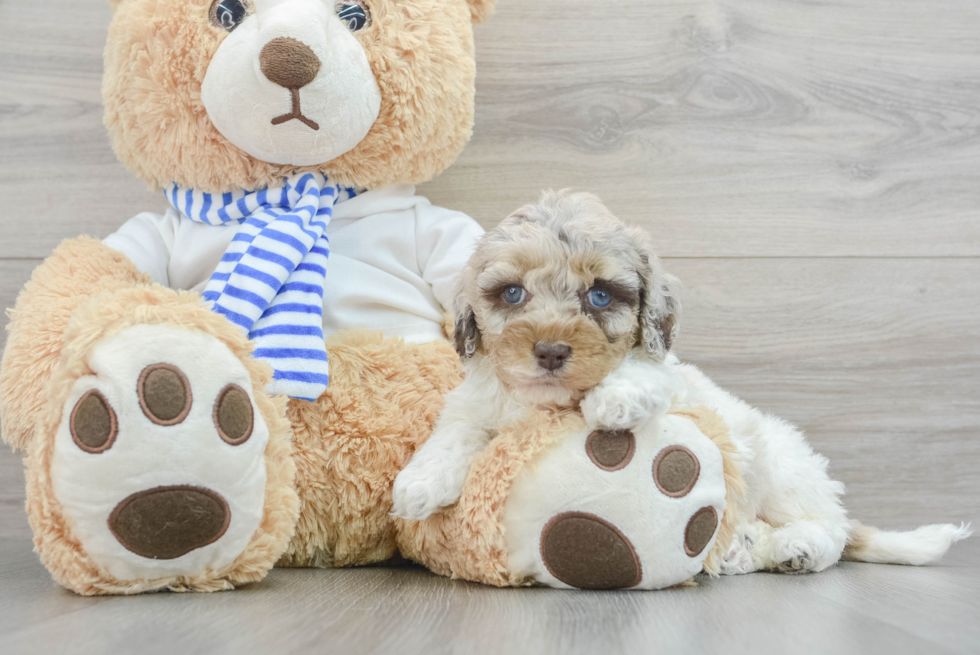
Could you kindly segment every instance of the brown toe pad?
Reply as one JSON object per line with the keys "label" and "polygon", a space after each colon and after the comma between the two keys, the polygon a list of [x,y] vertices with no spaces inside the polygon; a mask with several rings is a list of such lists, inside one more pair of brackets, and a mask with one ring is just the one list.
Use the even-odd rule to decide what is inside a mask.
{"label": "brown toe pad", "polygon": [[667,496],[678,498],[686,495],[694,488],[700,473],[700,464],[697,458],[688,448],[678,445],[666,447],[656,458],[653,465],[653,478],[659,490]]}
{"label": "brown toe pad", "polygon": [[70,433],[75,444],[82,450],[89,453],[96,454],[104,452],[112,446],[118,432],[118,423],[115,413],[102,393],[96,390],[91,390],[84,394],[73,409],[70,418]]}
{"label": "brown toe pad", "polygon": [[633,433],[627,430],[598,430],[591,433],[586,442],[586,451],[592,462],[598,467],[607,471],[615,471],[624,468],[631,460],[634,454],[636,446],[636,441]]}
{"label": "brown toe pad", "polygon": [[718,526],[718,516],[716,510],[712,507],[703,507],[695,513],[688,523],[685,532],[684,548],[688,556],[695,557],[701,553],[713,537]]}
{"label": "brown toe pad", "polygon": [[154,423],[164,426],[170,426],[178,424],[185,420],[192,406],[192,397],[190,384],[185,374],[178,368],[170,364],[159,363],[147,367],[142,371],[137,384],[137,391],[141,408],[148,419]]}
{"label": "brown toe pad", "polygon": [[220,436],[225,442],[231,445],[239,445],[247,441],[253,432],[254,424],[254,414],[250,398],[243,388],[235,384],[229,384],[221,391],[215,404],[213,415],[215,425]]}

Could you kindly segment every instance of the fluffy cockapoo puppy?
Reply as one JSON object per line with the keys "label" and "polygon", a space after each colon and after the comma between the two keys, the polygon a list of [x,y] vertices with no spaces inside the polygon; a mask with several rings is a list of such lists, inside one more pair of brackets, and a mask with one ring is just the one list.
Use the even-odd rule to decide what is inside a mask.
{"label": "fluffy cockapoo puppy", "polygon": [[800,430],[776,417],[768,416],[721,389],[694,366],[680,363],[669,351],[677,329],[677,280],[664,273],[645,232],[618,221],[594,195],[549,191],[537,204],[523,207],[483,237],[463,273],[456,309],[456,348],[465,361],[466,381],[447,395],[446,407],[434,432],[394,482],[394,514],[419,521],[458,501],[470,466],[502,427],[522,420],[541,405],[580,407],[588,425],[605,429],[632,429],[667,411],[671,404],[711,408],[726,422],[747,490],[733,514],[741,518],[720,569],[734,575],[764,569],[796,572],[824,570],[844,557],[863,561],[923,564],[939,558],[951,544],[969,535],[968,528],[937,524],[906,533],[881,532],[848,519],[840,500],[845,486],[827,476],[827,459],[813,451]]}

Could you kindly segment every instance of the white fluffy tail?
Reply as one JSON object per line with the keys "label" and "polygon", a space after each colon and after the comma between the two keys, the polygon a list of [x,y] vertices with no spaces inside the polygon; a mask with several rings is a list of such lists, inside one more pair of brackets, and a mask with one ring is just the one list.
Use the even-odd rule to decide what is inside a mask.
{"label": "white fluffy tail", "polygon": [[970,525],[937,524],[923,526],[909,532],[891,532],[864,525],[855,520],[851,520],[851,532],[844,550],[843,559],[853,561],[913,565],[922,565],[938,561],[947,551],[951,545],[971,535]]}

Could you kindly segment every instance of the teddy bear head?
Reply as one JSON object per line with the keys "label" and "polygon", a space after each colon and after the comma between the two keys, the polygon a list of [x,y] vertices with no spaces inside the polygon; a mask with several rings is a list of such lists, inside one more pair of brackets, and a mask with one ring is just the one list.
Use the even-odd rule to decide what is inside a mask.
{"label": "teddy bear head", "polygon": [[154,189],[176,184],[212,193],[264,188],[295,172],[320,171],[339,184],[366,188],[427,181],[452,164],[470,136],[473,122],[475,69],[472,25],[489,16],[494,0],[111,0],[114,12],[105,53],[103,92],[106,126],[119,159]]}

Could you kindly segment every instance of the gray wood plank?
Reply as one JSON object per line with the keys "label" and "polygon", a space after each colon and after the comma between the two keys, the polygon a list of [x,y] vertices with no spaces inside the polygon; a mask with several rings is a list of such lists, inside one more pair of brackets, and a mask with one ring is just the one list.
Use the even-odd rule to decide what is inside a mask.
{"label": "gray wood plank", "polygon": [[[477,122],[473,142],[454,167],[423,189],[437,203],[467,211],[489,227],[544,188],[571,186],[600,192],[624,218],[644,222],[659,235],[663,251],[674,256],[877,255],[980,255],[980,137],[980,88],[972,71],[980,68],[980,12],[966,0],[941,0],[925,5],[914,0],[814,3],[803,0],[622,1],[612,6],[587,0],[543,0],[533,4],[502,0],[496,18],[477,29],[480,68]],[[101,124],[99,97],[101,51],[109,15],[105,0],[50,0],[44,3],[1,3],[0,16],[5,36],[0,46],[0,188],[4,195],[8,239],[0,243],[0,256],[44,256],[62,238],[83,232],[103,237],[136,212],[163,208],[163,198],[149,192],[114,160]],[[41,178],[49,174],[60,182],[55,188]]]}
{"label": "gray wood plank", "polygon": [[6,236],[0,242],[0,257],[45,257],[63,238],[86,234],[103,238],[136,213],[165,208],[163,195],[151,193],[115,159],[102,123],[101,86],[102,54],[111,13],[107,0],[52,0],[45,2],[0,2],[0,145],[0,190],[8,200],[1,215]]}
{"label": "gray wood plank", "polygon": [[[818,574],[798,577],[764,574],[704,581],[699,587],[655,592],[575,592],[540,589],[501,590],[440,578],[419,569],[275,570],[265,581],[239,591],[207,595],[159,594],[134,598],[82,599],[44,582],[40,564],[32,564],[25,545],[0,542],[0,561],[18,563],[5,569],[0,592],[0,631],[7,654],[52,651],[79,653],[130,652],[157,653],[326,652],[471,653],[475,652],[532,653],[658,652],[687,653],[752,651],[765,653],[974,652],[979,632],[972,619],[980,609],[975,588],[980,579],[976,564],[918,569],[849,564]],[[917,597],[933,605],[901,626],[880,616],[896,606],[909,606]],[[956,557],[961,560],[977,553],[976,544],[965,543]],[[883,592],[893,590],[906,592],[897,600]]]}
{"label": "gray wood plank", "polygon": [[980,260],[880,259],[787,259],[717,260],[668,260],[665,265],[686,283],[685,308],[677,349],[681,357],[699,365],[722,385],[751,403],[804,427],[816,448],[831,459],[831,472],[849,486],[847,504],[861,520],[903,527],[924,523],[980,519],[980,482],[974,472],[980,457],[980,321]]}
{"label": "gray wood plank", "polygon": [[645,222],[658,235],[664,253],[676,256],[877,255],[977,255],[980,235],[980,142],[977,130],[980,118],[980,42],[970,36],[980,30],[980,10],[975,3],[952,0],[871,0],[831,2],[800,0],[671,0],[599,3],[588,0],[525,3],[502,1],[494,20],[478,29],[478,117],[474,140],[456,165],[425,189],[437,202],[450,203],[490,225],[536,195],[540,187],[574,187],[599,192],[622,217]]}

